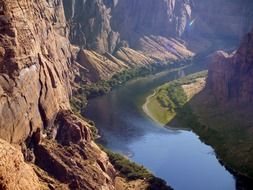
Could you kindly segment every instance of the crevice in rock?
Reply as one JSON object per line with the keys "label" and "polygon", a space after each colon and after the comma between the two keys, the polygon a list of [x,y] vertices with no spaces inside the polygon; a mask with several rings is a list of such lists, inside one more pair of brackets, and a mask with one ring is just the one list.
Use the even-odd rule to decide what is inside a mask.
{"label": "crevice in rock", "polygon": [[38,53],[39,61],[39,66],[40,64],[39,71],[39,77],[40,89],[38,101],[38,108],[41,118],[43,125],[44,129],[46,127],[48,123],[46,118],[46,114],[43,107],[41,103],[41,100],[43,88],[43,82],[41,80],[41,72],[43,71],[41,71],[43,63],[42,62],[40,55]]}

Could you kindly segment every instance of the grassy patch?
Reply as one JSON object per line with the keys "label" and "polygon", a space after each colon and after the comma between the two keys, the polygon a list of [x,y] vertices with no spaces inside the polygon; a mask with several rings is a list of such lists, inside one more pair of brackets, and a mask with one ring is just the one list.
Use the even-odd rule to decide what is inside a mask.
{"label": "grassy patch", "polygon": [[205,70],[204,72],[200,72],[192,75],[190,75],[184,78],[169,82],[159,87],[155,90],[155,94],[149,97],[146,104],[148,110],[151,116],[157,121],[162,124],[166,124],[172,120],[176,115],[177,114],[177,110],[182,107],[187,103],[187,97],[182,87],[181,86],[183,85],[190,84],[196,81],[196,79],[203,77],[205,77],[207,73]]}

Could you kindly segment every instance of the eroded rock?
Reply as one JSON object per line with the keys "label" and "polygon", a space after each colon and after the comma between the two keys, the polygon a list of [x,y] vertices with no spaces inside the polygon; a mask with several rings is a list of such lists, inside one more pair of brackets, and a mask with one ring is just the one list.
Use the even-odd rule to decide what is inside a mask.
{"label": "eroded rock", "polygon": [[31,166],[24,162],[23,156],[20,150],[11,145],[7,142],[1,139],[0,140],[0,189],[7,190],[40,190],[47,189],[45,185],[42,184]]}
{"label": "eroded rock", "polygon": [[91,190],[114,189],[114,179],[116,175],[116,171],[110,163],[106,154],[100,150],[96,144],[92,141],[90,128],[89,124],[83,121],[69,111],[64,111],[58,114],[55,124],[58,128],[56,137],[56,141],[45,139],[39,144],[35,146],[34,152],[36,157],[35,164],[37,165],[62,183],[67,184],[69,189],[84,189]]}

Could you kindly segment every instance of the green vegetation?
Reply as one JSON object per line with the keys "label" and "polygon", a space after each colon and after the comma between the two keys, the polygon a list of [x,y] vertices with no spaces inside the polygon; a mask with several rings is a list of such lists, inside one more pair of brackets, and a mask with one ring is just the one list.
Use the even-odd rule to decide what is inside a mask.
{"label": "green vegetation", "polygon": [[85,108],[89,99],[106,94],[112,90],[121,86],[125,85],[125,83],[131,80],[139,77],[143,77],[163,71],[167,69],[171,69],[186,65],[190,65],[192,62],[192,58],[186,58],[188,59],[173,62],[173,63],[164,64],[158,63],[141,67],[125,70],[112,76],[112,78],[106,81],[100,81],[96,83],[88,84],[79,84],[81,85],[79,89],[75,92],[71,101],[72,110],[76,112],[81,114],[84,113]]}
{"label": "green vegetation", "polygon": [[180,123],[180,127],[189,128],[199,135],[201,140],[207,144],[211,145],[215,150],[218,156],[226,166],[243,175],[253,178],[253,148],[252,127],[253,121],[250,121],[250,110],[252,110],[252,105],[244,105],[240,107],[237,105],[233,105],[224,109],[221,105],[217,105],[214,98],[210,96],[207,91],[204,95],[200,95],[187,102],[187,98],[181,85],[193,83],[195,79],[205,75],[207,73],[198,73],[178,80],[173,81],[159,87],[156,92],[149,101],[148,108],[155,118],[162,123],[171,127],[172,127],[175,120],[177,124]]}
{"label": "green vegetation", "polygon": [[160,123],[165,125],[175,117],[179,109],[183,107],[187,102],[187,97],[184,91],[181,86],[186,84],[190,84],[196,81],[196,79],[204,77],[207,75],[207,71],[203,71],[192,75],[187,76],[187,77],[172,81],[163,85],[159,87],[155,90],[155,94],[149,97],[146,104],[147,108],[149,112],[152,117],[153,118]]}
{"label": "green vegetation", "polygon": [[125,157],[117,153],[114,153],[110,151],[106,150],[107,154],[109,157],[110,161],[121,174],[129,180],[143,179],[147,179],[153,176],[152,175],[146,168],[145,168],[131,161]]}
{"label": "green vegetation", "polygon": [[151,173],[144,167],[137,164],[131,161],[125,157],[120,154],[116,153],[113,152],[107,149],[106,149],[100,145],[101,148],[106,152],[108,156],[110,161],[114,166],[120,173],[120,175],[130,181],[133,180],[141,179],[147,181],[149,185],[150,186],[146,189],[149,190],[171,190],[171,188],[167,186],[165,181],[161,179],[156,177]]}

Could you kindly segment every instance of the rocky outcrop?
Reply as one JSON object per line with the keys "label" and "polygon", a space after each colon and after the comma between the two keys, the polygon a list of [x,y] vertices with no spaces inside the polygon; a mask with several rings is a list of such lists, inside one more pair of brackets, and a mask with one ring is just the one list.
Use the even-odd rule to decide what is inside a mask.
{"label": "rocky outcrop", "polygon": [[126,63],[118,59],[112,55],[108,53],[106,53],[103,55],[96,53],[98,52],[86,50],[81,50],[78,55],[77,60],[78,63],[85,68],[86,68],[86,71],[82,72],[83,77],[88,81],[86,82],[97,82],[101,80],[107,80],[111,78],[115,73],[121,72],[121,71],[129,68],[129,66],[125,64]]}
{"label": "rocky outcrop", "polygon": [[[165,0],[119,0],[115,8],[113,8],[111,21],[113,30],[120,32],[121,38],[127,41],[133,46],[135,45],[137,39],[138,39],[144,35],[160,35],[166,37],[181,37],[190,43],[193,43],[188,38],[193,39],[200,36],[211,39],[216,38],[227,38],[224,40],[237,40],[242,38],[245,33],[249,32],[253,23],[252,8],[253,10],[253,2],[249,0],[242,1],[236,0],[232,1],[220,0]],[[200,38],[198,43],[201,43]]]}
{"label": "rocky outcrop", "polygon": [[114,190],[114,179],[116,175],[116,172],[110,163],[106,154],[100,150],[100,149],[92,140],[92,135],[89,124],[79,118],[69,111],[61,111],[58,115],[54,124],[55,136],[52,136],[56,141],[44,138],[34,147],[35,158],[35,164],[44,170],[50,175],[62,183],[67,185],[69,189],[76,189],[99,190],[101,189]]}
{"label": "rocky outcrop", "polygon": [[70,50],[70,44],[66,37],[66,27],[63,9],[61,1],[57,0],[30,2],[32,1],[19,1],[8,0],[0,2],[0,57],[0,137],[12,143],[19,143],[34,132],[38,128],[51,126],[56,114],[60,108],[69,108],[69,94],[71,93],[69,82]]}
{"label": "rocky outcrop", "polygon": [[47,189],[46,186],[39,181],[39,179],[31,166],[26,163],[25,162],[23,158],[22,152],[18,149],[14,147],[7,142],[1,139],[0,140],[0,189],[7,190],[11,190],[15,189],[22,190],[40,190]]}
{"label": "rocky outcrop", "polygon": [[[239,40],[244,34],[250,30],[250,27],[253,23],[252,11],[253,7],[253,2],[249,0],[242,1],[236,0],[232,1],[218,0],[213,1],[209,0],[117,0],[64,0],[65,13],[69,24],[70,32],[69,36],[72,42],[76,45],[102,53],[108,52],[113,54],[121,45],[121,41],[124,40],[128,42],[131,48],[136,49],[140,48],[139,40],[145,36],[162,36],[168,38],[172,37],[184,39],[194,51],[200,51],[204,48],[211,48],[210,41],[215,38],[229,43]],[[203,42],[203,38],[210,39],[201,46]]]}
{"label": "rocky outcrop", "polygon": [[168,38],[160,36],[156,36],[152,35],[150,36],[145,36],[139,39],[136,48],[145,55],[149,57],[157,62],[165,63],[168,62],[182,59],[193,56],[195,54],[188,50],[187,48],[182,42],[173,38]]}
{"label": "rocky outcrop", "polygon": [[[70,41],[81,48],[90,49],[98,53],[102,54],[106,52],[114,55],[120,48],[125,47],[124,42],[131,45],[127,47],[138,50],[142,43],[138,41],[145,36],[162,36],[166,37],[173,36],[181,36],[183,33],[191,17],[191,8],[189,2],[171,0],[167,1],[161,0],[156,1],[152,0],[141,1],[139,0],[116,0],[90,0],[86,1],[78,0],[64,0],[65,13],[70,27]],[[158,46],[157,48],[159,49],[160,44],[153,44]],[[163,57],[159,60],[162,61]],[[168,60],[168,54],[167,57],[165,56]]]}
{"label": "rocky outcrop", "polygon": [[207,88],[212,92],[219,102],[224,103],[228,103],[232,102],[239,103],[248,103],[253,102],[253,29],[250,33],[245,36],[243,40],[239,49],[234,53],[230,55],[224,52],[218,52],[212,56],[212,62],[210,66],[207,83]]}
{"label": "rocky outcrop", "polygon": [[91,49],[99,53],[103,53],[107,52],[112,53],[115,49],[119,41],[119,34],[111,29],[110,20],[111,14],[111,10],[109,6],[114,6],[114,3],[111,1],[106,1],[106,6],[102,0],[89,0],[85,1],[81,0],[63,0],[64,4],[65,11],[66,17],[70,27],[70,41],[74,44],[87,49]]}

